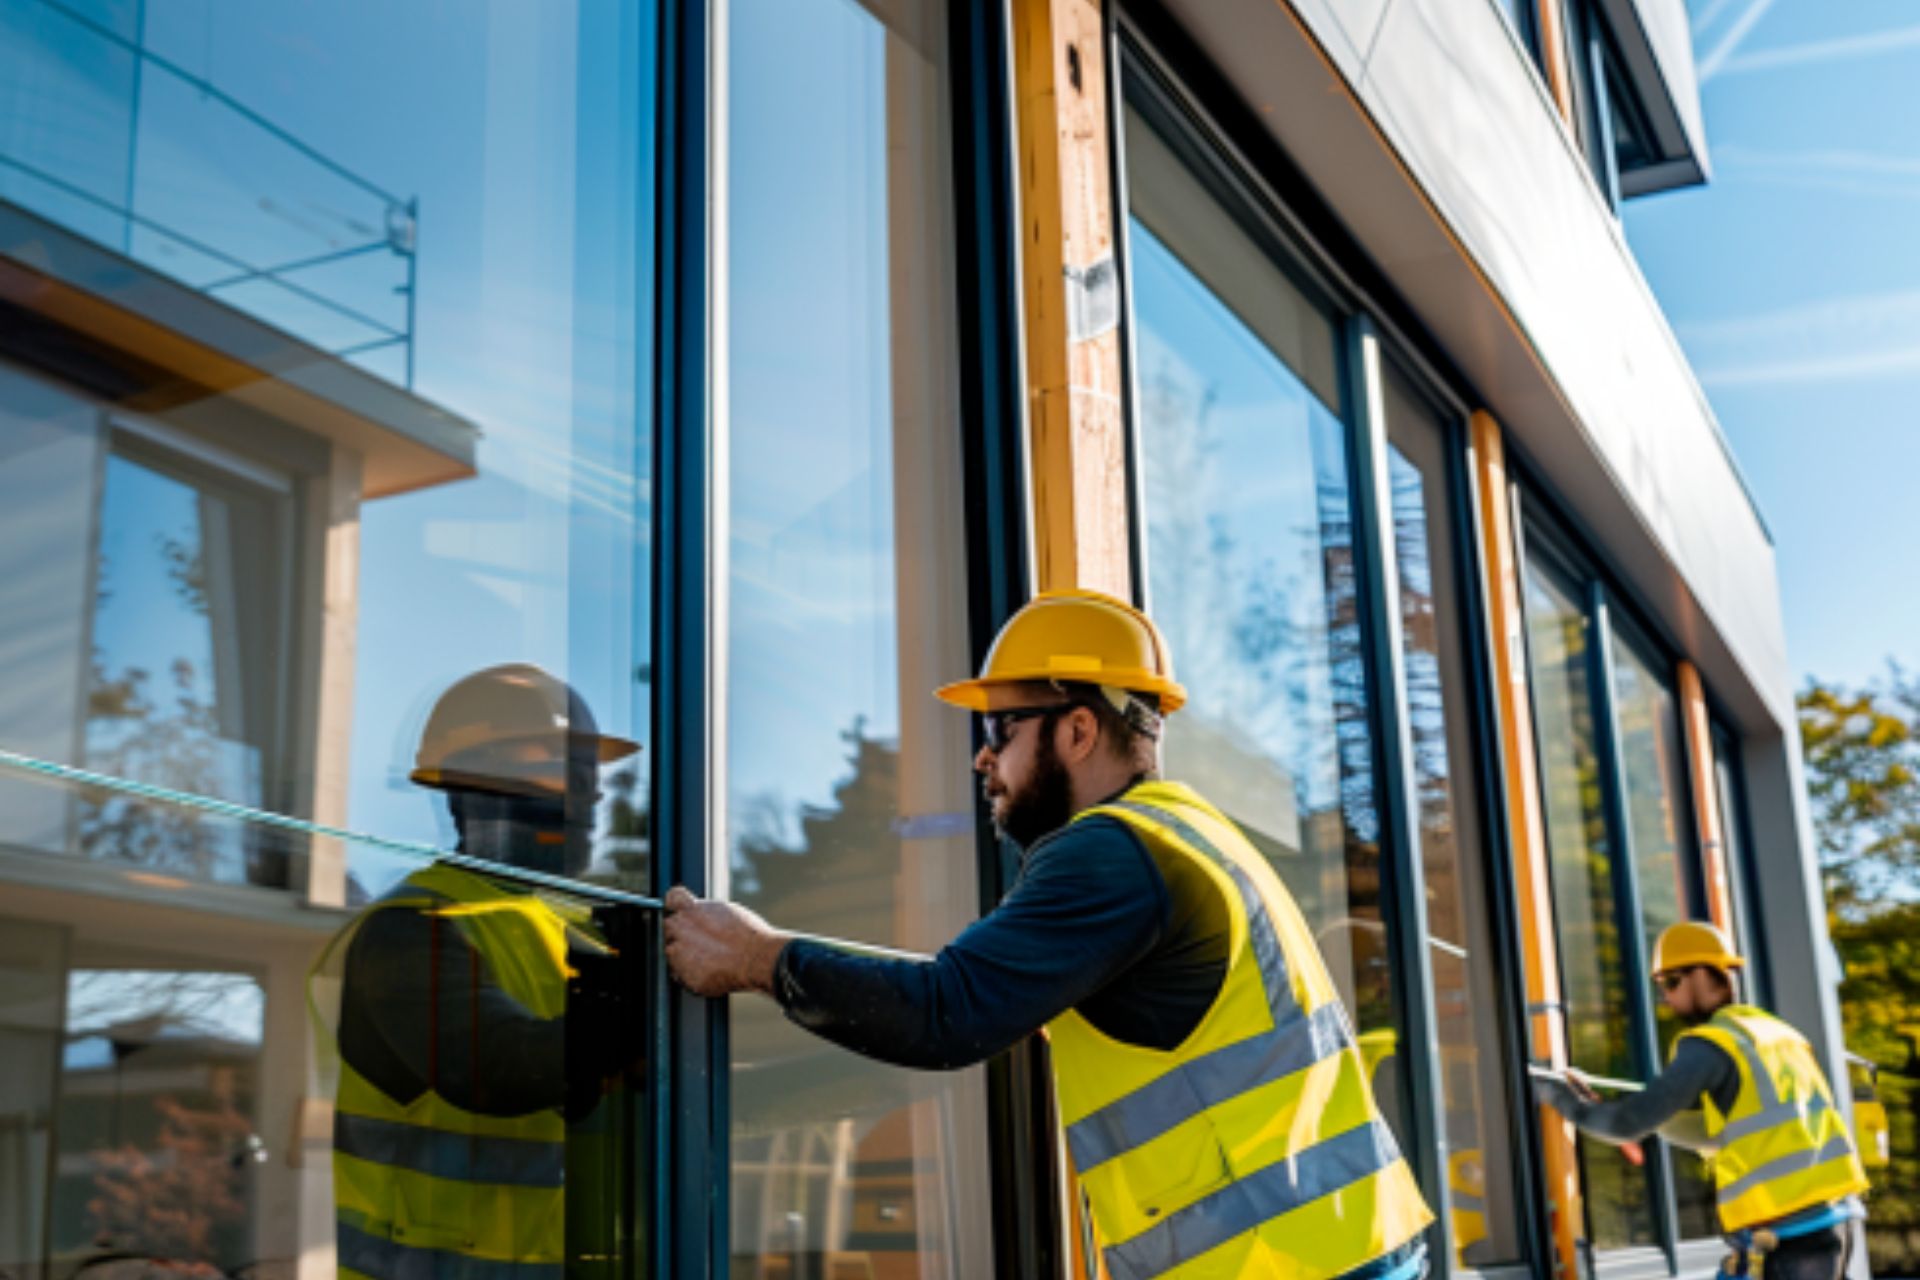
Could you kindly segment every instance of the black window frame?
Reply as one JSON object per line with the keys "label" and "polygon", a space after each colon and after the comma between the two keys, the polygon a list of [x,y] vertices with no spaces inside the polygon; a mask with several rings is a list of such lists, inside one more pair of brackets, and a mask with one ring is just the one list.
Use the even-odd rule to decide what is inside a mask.
{"label": "black window frame", "polygon": [[[1592,548],[1598,545],[1558,501],[1537,467],[1517,449],[1513,458],[1518,570],[1537,558],[1557,575],[1579,586],[1591,632],[1589,681],[1593,691],[1608,846],[1614,879],[1616,919],[1622,941],[1623,981],[1634,996],[1631,1021],[1636,1070],[1644,1080],[1653,1078],[1665,1065],[1659,1054],[1648,948],[1641,922],[1641,903],[1619,742],[1612,641],[1619,638],[1677,693],[1676,670],[1684,652],[1621,584],[1622,578]],[[1671,1145],[1653,1135],[1645,1140],[1657,1248],[1665,1257],[1669,1274],[1679,1275],[1691,1265],[1693,1255],[1715,1244],[1715,1238],[1680,1235]],[[1692,768],[1685,768],[1675,800],[1684,817],[1679,834],[1689,919],[1704,920],[1710,915]],[[1597,1275],[1621,1279],[1645,1273],[1645,1247],[1630,1246],[1595,1254]]]}

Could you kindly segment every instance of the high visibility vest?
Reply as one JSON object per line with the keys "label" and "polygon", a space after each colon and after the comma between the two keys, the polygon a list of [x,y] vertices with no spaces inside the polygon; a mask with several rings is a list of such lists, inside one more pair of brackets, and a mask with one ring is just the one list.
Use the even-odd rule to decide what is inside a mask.
{"label": "high visibility vest", "polygon": [[[1476,1146],[1450,1153],[1447,1177],[1447,1197],[1451,1218],[1450,1225],[1455,1255],[1463,1268],[1467,1266],[1466,1252],[1488,1238],[1483,1152]],[[1357,1043],[1365,1071],[1377,1103],[1387,1105],[1381,1094],[1380,1070],[1397,1057],[1398,1037],[1396,1028],[1382,1027],[1357,1034]]]}
{"label": "high visibility vest", "polygon": [[[479,1115],[454,1105],[431,1088],[406,1104],[387,1095],[341,1058],[336,1098],[333,1162],[340,1275],[358,1280],[411,1280],[426,1275],[462,1280],[560,1280],[564,1261],[566,1124],[557,1107],[517,1116]],[[601,947],[584,918],[534,896],[506,891],[478,874],[436,864],[417,872],[359,916],[330,946],[320,965],[345,952],[360,925],[379,911],[410,910],[430,918],[434,927],[458,930],[498,987],[539,1019],[560,1019],[565,1012],[569,941]],[[447,1004],[465,997],[463,991],[448,991]]]}
{"label": "high visibility vest", "polygon": [[1845,1123],[1808,1042],[1788,1024],[1753,1006],[1733,1005],[1718,1010],[1709,1022],[1681,1034],[1706,1040],[1727,1053],[1738,1069],[1740,1085],[1732,1110],[1723,1115],[1709,1095],[1703,1101],[1707,1134],[1719,1144],[1712,1161],[1721,1225],[1728,1231],[1771,1222],[1798,1211],[1841,1200],[1867,1190],[1868,1183]]}
{"label": "high visibility vest", "polygon": [[1196,877],[1221,896],[1230,917],[1230,953],[1220,991],[1194,1031],[1172,1051],[1112,1039],[1072,1010],[1048,1024],[1057,1091],[1067,1135],[1112,1280],[1232,1277],[1326,1280],[1381,1258],[1415,1237],[1433,1219],[1374,1100],[1348,1018],[1299,909],[1264,859],[1229,820],[1184,785],[1150,781],[1075,819],[1104,815],[1124,821],[1159,858],[1169,878]]}

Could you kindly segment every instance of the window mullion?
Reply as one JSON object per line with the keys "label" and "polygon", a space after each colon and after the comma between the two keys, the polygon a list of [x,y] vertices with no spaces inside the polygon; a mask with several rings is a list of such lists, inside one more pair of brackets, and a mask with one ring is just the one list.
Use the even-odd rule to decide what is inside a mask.
{"label": "window mullion", "polygon": [[[1598,756],[1615,892],[1616,920],[1632,1037],[1635,1075],[1650,1081],[1661,1070],[1657,1030],[1649,996],[1650,978],[1642,921],[1643,917],[1627,797],[1628,784],[1617,709],[1612,627],[1607,589],[1596,580],[1589,587],[1589,655],[1597,733]],[[1665,1143],[1650,1137],[1646,1146],[1657,1237],[1672,1269],[1677,1269],[1678,1218],[1670,1156]]]}
{"label": "window mullion", "polygon": [[1376,777],[1381,813],[1382,908],[1393,967],[1392,991],[1399,1046],[1402,1111],[1410,1130],[1406,1155],[1437,1219],[1431,1232],[1433,1274],[1444,1277],[1452,1272],[1444,1098],[1439,1067],[1424,877],[1419,836],[1420,809],[1408,709],[1388,444],[1378,337],[1365,315],[1347,322],[1347,398],[1353,467],[1353,537],[1367,682],[1374,692]]}

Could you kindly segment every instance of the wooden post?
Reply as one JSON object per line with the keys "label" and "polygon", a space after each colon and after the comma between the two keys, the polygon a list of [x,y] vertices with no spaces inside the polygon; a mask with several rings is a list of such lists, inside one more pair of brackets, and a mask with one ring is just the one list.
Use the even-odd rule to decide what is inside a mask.
{"label": "wooden post", "polygon": [[[1560,980],[1548,853],[1531,714],[1520,581],[1501,428],[1490,415],[1476,411],[1471,420],[1487,598],[1493,634],[1493,661],[1505,758],[1506,825],[1520,915],[1530,1062],[1558,1069],[1570,1064]],[[1574,1128],[1553,1109],[1542,1106],[1539,1120],[1558,1274],[1565,1280],[1578,1276],[1577,1243],[1583,1221]]]}
{"label": "wooden post", "polygon": [[1734,926],[1721,808],[1719,802],[1711,724],[1700,677],[1692,662],[1682,661],[1678,664],[1678,688],[1697,832],[1701,851],[1710,919],[1732,939]]}
{"label": "wooden post", "polygon": [[1118,217],[1111,162],[1108,66],[1102,0],[1015,0],[1012,5],[1019,126],[1023,280],[1037,577],[1042,590],[1081,586],[1131,596],[1126,460],[1119,322],[1122,296],[1115,250]]}
{"label": "wooden post", "polygon": [[1563,6],[1567,0],[1536,0],[1535,13],[1542,71],[1552,98],[1561,115],[1576,137],[1580,136],[1581,126],[1576,117],[1574,93],[1572,84],[1567,24]]}

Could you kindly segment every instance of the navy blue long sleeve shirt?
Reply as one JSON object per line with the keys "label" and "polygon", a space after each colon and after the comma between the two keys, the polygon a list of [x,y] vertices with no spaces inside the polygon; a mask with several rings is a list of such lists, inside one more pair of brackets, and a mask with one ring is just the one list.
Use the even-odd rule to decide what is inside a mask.
{"label": "navy blue long sleeve shirt", "polygon": [[1117,819],[1095,815],[1038,841],[1026,854],[1019,877],[1001,904],[931,958],[878,957],[813,939],[795,939],[782,950],[774,980],[774,996],[791,1021],[853,1051],[898,1065],[951,1070],[978,1062],[1013,1045],[1068,1009],[1076,1009],[1103,1032],[1128,1042],[1169,1050],[1187,1037],[1211,1006],[1225,973],[1230,929],[1226,907],[1210,879],[1174,859],[1162,866],[1129,828]]}
{"label": "navy blue long sleeve shirt", "polygon": [[1729,1055],[1710,1041],[1696,1037],[1682,1038],[1668,1067],[1639,1093],[1599,1102],[1582,1099],[1560,1081],[1535,1080],[1536,1095],[1587,1132],[1611,1141],[1633,1141],[1651,1134],[1683,1112],[1700,1109],[1702,1096],[1711,1096],[1723,1115],[1732,1110],[1740,1084],[1738,1069]]}

